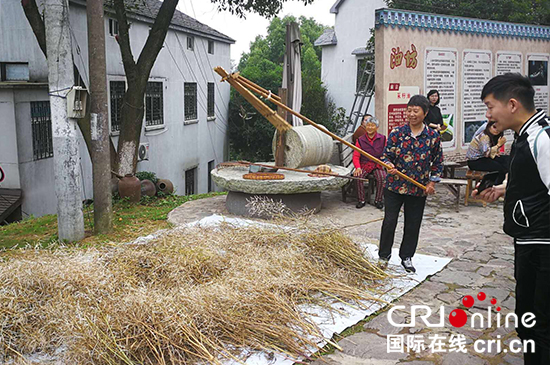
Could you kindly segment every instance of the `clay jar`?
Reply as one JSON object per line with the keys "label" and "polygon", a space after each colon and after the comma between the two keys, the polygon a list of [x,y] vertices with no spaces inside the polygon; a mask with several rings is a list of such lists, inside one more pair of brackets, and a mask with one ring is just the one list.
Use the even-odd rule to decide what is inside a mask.
{"label": "clay jar", "polygon": [[151,181],[147,179],[145,179],[141,181],[141,195],[143,196],[147,196],[152,197],[156,195],[156,188],[155,184]]}
{"label": "clay jar", "polygon": [[126,176],[119,181],[118,186],[119,194],[122,199],[128,197],[131,202],[135,203],[139,203],[141,196],[141,184],[138,178],[131,174],[127,174]]}
{"label": "clay jar", "polygon": [[172,194],[174,190],[173,184],[170,180],[166,179],[160,179],[159,181],[158,179],[156,186],[157,186],[157,190],[166,194]]}

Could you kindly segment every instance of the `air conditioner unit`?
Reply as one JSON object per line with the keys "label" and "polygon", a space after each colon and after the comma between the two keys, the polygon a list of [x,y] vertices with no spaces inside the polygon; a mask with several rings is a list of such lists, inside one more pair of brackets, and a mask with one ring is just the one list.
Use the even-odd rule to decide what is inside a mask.
{"label": "air conditioner unit", "polygon": [[149,144],[147,143],[141,143],[138,150],[138,161],[148,160],[149,154]]}

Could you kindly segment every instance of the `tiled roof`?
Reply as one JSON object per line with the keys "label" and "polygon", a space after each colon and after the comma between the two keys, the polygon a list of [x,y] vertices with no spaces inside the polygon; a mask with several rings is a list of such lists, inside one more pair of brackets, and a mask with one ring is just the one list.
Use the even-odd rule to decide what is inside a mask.
{"label": "tiled roof", "polygon": [[468,18],[403,10],[395,9],[377,9],[375,14],[375,19],[376,29],[381,26],[390,27],[423,29],[426,31],[465,33],[495,37],[508,37],[537,39],[546,41],[550,41],[550,27],[546,26],[523,24],[519,24],[479,19]]}
{"label": "tiled roof", "polygon": [[[183,31],[188,30],[192,33],[196,33],[228,43],[235,43],[235,40],[216,30],[177,10],[176,9],[171,23],[172,27],[177,28],[181,27]],[[134,15],[147,18],[142,20],[148,21],[152,24],[163,2],[156,0],[124,0],[130,18]],[[105,6],[113,12],[114,12],[112,5],[113,0],[105,0]]]}
{"label": "tiled roof", "polygon": [[335,32],[333,28],[326,28],[322,35],[316,40],[315,39],[314,45],[317,46],[337,45],[337,40]]}
{"label": "tiled roof", "polygon": [[340,5],[345,1],[343,0],[337,0],[331,8],[330,11],[330,13],[334,13],[334,14],[338,13],[338,9]]}
{"label": "tiled roof", "polygon": [[0,189],[0,223],[4,221],[13,211],[21,205],[22,198],[21,197],[21,189]]}

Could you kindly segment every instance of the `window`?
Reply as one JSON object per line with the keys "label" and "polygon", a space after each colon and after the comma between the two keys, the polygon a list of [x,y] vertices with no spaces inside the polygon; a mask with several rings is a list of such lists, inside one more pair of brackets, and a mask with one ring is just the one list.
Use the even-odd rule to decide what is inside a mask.
{"label": "window", "polygon": [[146,126],[157,126],[163,124],[163,86],[162,82],[148,82],[146,88]]}
{"label": "window", "polygon": [[0,81],[27,81],[30,79],[29,74],[28,63],[0,63]]}
{"label": "window", "polygon": [[207,98],[207,117],[211,118],[215,117],[215,98],[214,100],[215,95],[214,91],[215,85],[214,83],[208,83],[207,86],[207,93],[208,91]]}
{"label": "window", "polygon": [[36,102],[31,102],[31,121],[32,127],[33,149],[33,156],[34,160],[38,160],[53,157],[53,148],[52,131],[51,118],[50,105],[49,101],[40,101]]}
{"label": "window", "polygon": [[363,79],[364,72],[366,67],[367,60],[363,58],[364,59],[358,59],[357,62],[357,72],[356,91],[358,91],[363,90],[366,85],[367,79],[366,75]]}
{"label": "window", "polygon": [[194,49],[194,37],[190,36],[188,36],[187,39],[187,49],[193,51]]}
{"label": "window", "polygon": [[197,168],[191,168],[193,169],[186,170],[185,173],[185,195],[191,195],[196,194],[195,185],[196,172]]}
{"label": "window", "polygon": [[117,20],[113,19],[109,19],[109,33],[111,36],[115,36],[119,34],[119,25]]}
{"label": "window", "polygon": [[110,81],[110,103],[111,111],[110,109],[111,129],[112,132],[120,131],[120,127],[121,113],[125,91],[125,81]]}
{"label": "window", "polygon": [[212,160],[208,162],[208,172],[207,170],[208,176],[208,192],[210,192],[214,191],[213,181],[212,180],[211,171],[216,167],[214,166],[215,162],[216,161]]}
{"label": "window", "polygon": [[197,113],[197,83],[184,83],[184,118],[187,122],[189,120],[194,120],[198,118]]}
{"label": "window", "polygon": [[210,54],[214,54],[214,41],[212,40],[208,40],[208,53]]}

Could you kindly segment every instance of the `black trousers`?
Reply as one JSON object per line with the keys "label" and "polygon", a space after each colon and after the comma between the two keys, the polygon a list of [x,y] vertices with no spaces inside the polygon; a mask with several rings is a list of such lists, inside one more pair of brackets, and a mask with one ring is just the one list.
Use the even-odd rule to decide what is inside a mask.
{"label": "black trousers", "polygon": [[426,197],[397,194],[387,189],[384,190],[385,208],[385,212],[380,239],[379,257],[383,258],[387,258],[391,255],[391,251],[394,241],[395,232],[401,207],[404,205],[404,233],[402,242],[400,248],[399,256],[403,259],[414,256],[416,249],[426,201]]}
{"label": "black trousers", "polygon": [[[535,353],[524,353],[525,365],[545,365],[550,364],[550,253],[550,245],[540,244],[515,244],[515,268],[516,290],[516,314],[519,318],[517,331],[519,336],[523,341],[534,340],[535,344]],[[536,322],[532,328],[524,327],[521,320],[524,313],[534,313]]]}
{"label": "black trousers", "polygon": [[469,169],[479,171],[495,172],[499,172],[498,178],[495,182],[495,186],[501,184],[505,179],[505,177],[509,170],[510,163],[510,159],[508,155],[504,155],[502,156],[497,156],[493,159],[485,157],[475,160],[471,160],[467,161]]}

